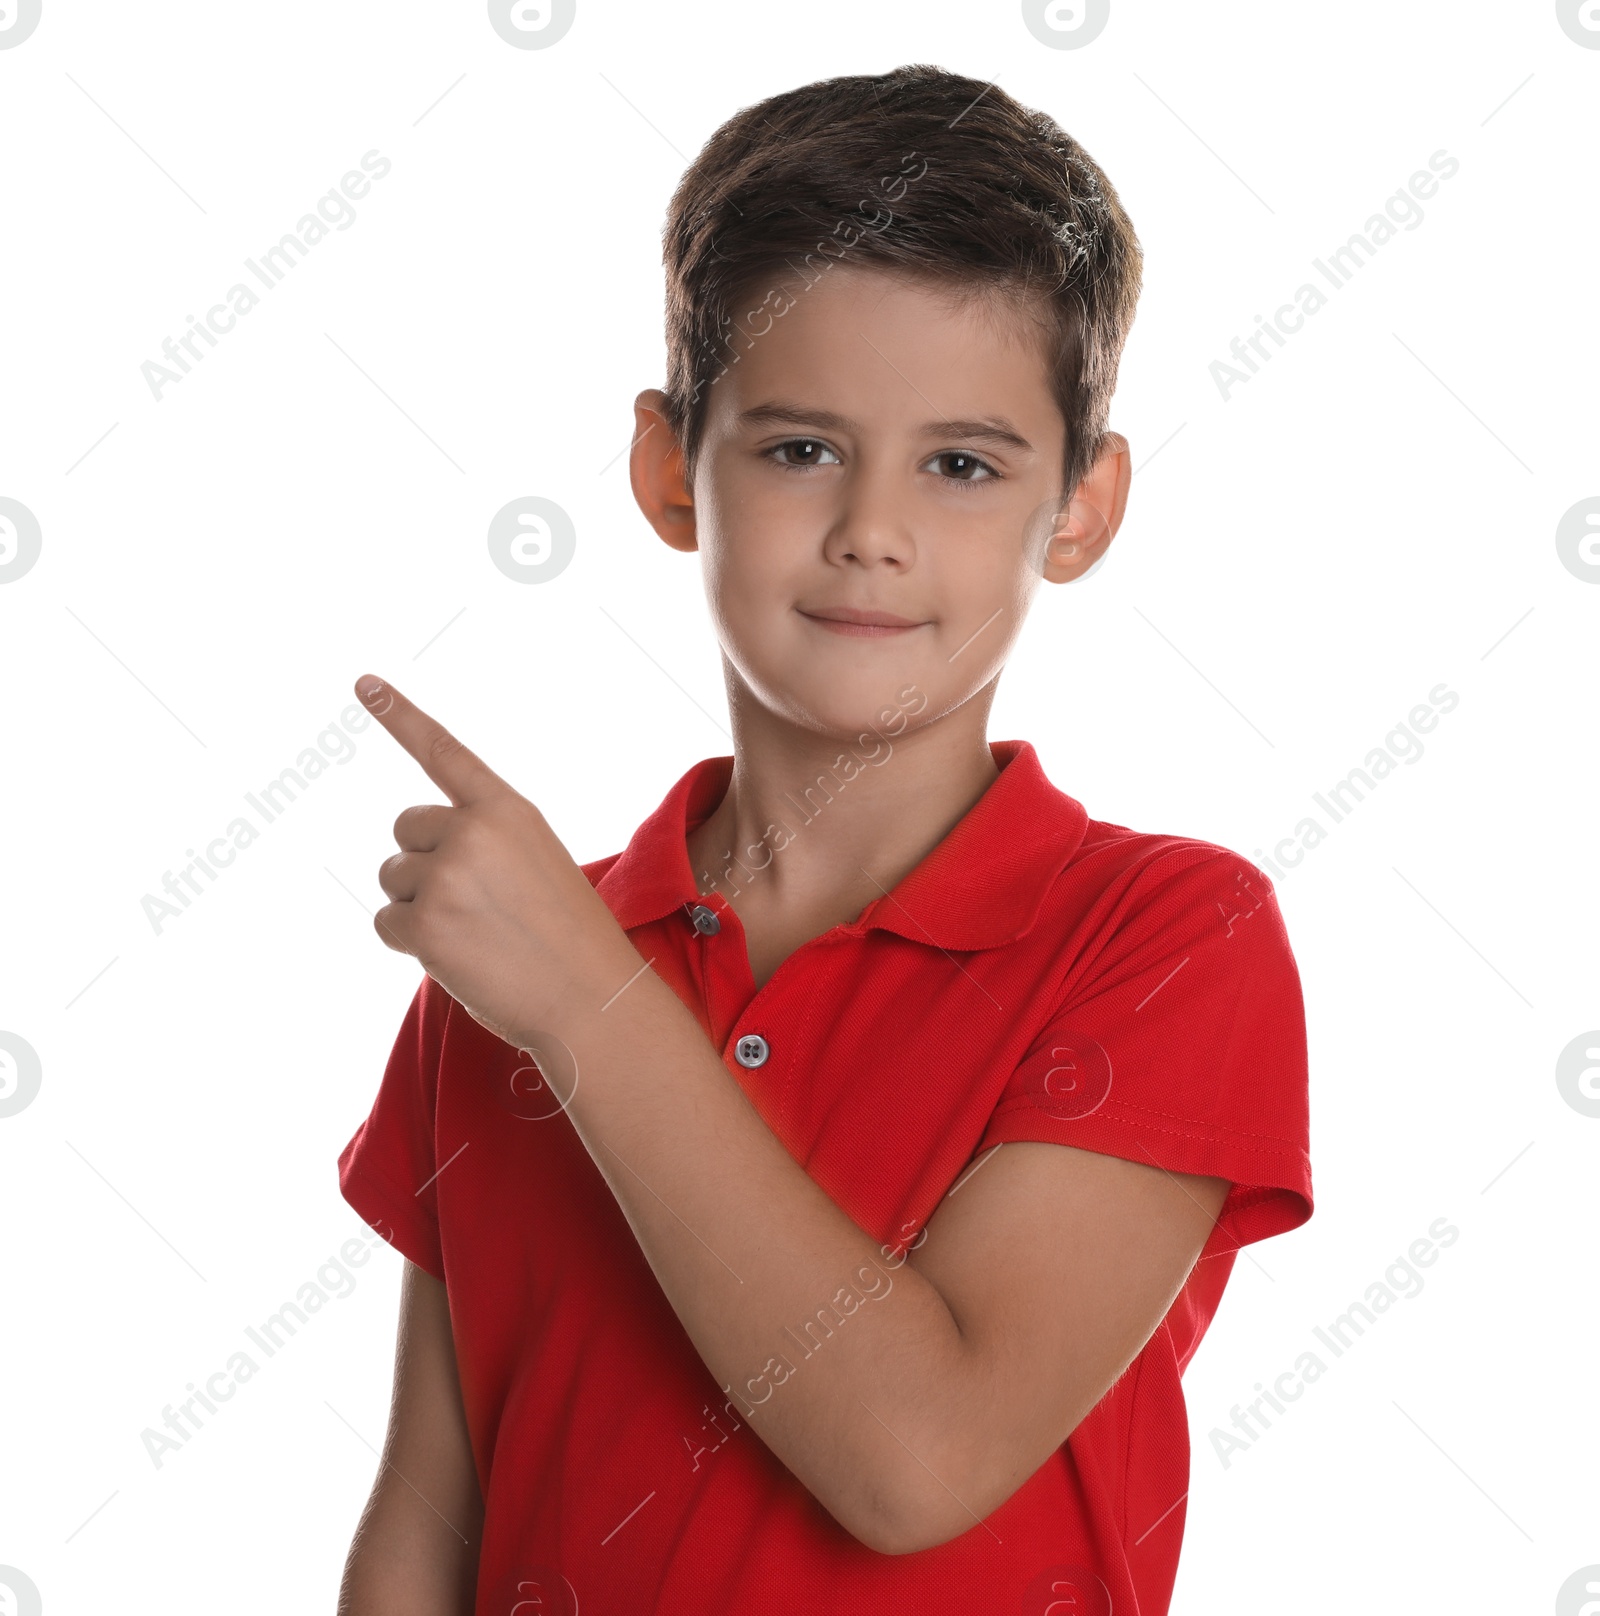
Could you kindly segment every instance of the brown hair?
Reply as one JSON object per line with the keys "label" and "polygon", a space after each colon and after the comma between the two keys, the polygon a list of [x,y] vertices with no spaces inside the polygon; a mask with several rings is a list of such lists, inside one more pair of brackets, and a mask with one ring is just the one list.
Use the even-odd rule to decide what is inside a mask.
{"label": "brown hair", "polygon": [[996,86],[927,65],[907,65],[884,74],[833,78],[794,89],[742,109],[715,131],[682,178],[672,198],[663,235],[668,363],[665,413],[683,451],[686,480],[691,481],[703,430],[708,389],[794,301],[774,283],[758,307],[744,309],[764,278],[775,280],[787,270],[810,284],[834,261],[895,268],[962,296],[991,291],[1043,316],[1045,358],[1067,431],[1063,486],[1069,495],[1092,465],[1106,425],[1122,347],[1134,315],[1141,280],[1142,248],[1112,186],[1091,157],[1046,114],[1024,107]]}

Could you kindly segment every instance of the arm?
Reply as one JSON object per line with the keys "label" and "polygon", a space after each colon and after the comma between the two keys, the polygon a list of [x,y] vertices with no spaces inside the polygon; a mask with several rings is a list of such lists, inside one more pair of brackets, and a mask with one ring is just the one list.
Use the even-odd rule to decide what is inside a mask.
{"label": "arm", "polygon": [[444,1284],[409,1260],[405,1261],[390,1418],[380,1469],[351,1545],[340,1590],[337,1616],[470,1616],[473,1604],[483,1512],[462,1408]]}
{"label": "arm", "polygon": [[944,1425],[930,1437],[947,1471],[961,1478],[960,1503],[931,1484],[912,1491],[908,1531],[912,1548],[934,1547],[967,1530],[1009,1498],[1071,1433],[1121,1376],[1157,1328],[1194,1266],[1230,1187],[1228,1179],[1181,1173],[1055,1143],[1019,1141],[990,1150],[942,1202],[912,1260],[943,1296],[962,1332],[961,1396],[946,1411]]}
{"label": "arm", "polygon": [[[612,984],[577,1012],[546,1012],[545,1021],[573,1049],[581,1075],[567,1109],[698,1352],[770,1448],[849,1532],[884,1554],[926,1549],[975,1527],[1018,1489],[1104,1395],[1152,1334],[1198,1258],[1228,1188],[1227,1179],[1185,1175],[1059,1144],[1017,1143],[986,1156],[939,1206],[913,1259],[898,1265],[826,1195],[771,1133],[671,988],[646,971],[601,1013],[591,1008],[617,992]],[[833,1327],[802,1343],[792,1333],[820,1315]],[[876,1289],[870,1307],[848,1295]]]}

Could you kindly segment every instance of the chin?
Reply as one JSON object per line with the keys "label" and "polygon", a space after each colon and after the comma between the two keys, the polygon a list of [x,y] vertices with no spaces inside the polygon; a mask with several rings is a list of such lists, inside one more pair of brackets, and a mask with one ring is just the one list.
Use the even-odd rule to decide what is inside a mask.
{"label": "chin", "polygon": [[927,683],[903,663],[851,676],[827,678],[813,663],[788,677],[779,674],[766,686],[773,698],[764,701],[770,710],[814,733],[836,737],[841,744],[871,751],[906,733],[907,717],[928,711],[931,697]]}

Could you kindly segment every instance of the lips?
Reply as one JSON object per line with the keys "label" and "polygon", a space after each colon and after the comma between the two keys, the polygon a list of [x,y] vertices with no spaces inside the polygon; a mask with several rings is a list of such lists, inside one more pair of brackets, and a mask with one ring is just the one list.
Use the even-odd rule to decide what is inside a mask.
{"label": "lips", "polygon": [[864,610],[841,606],[812,610],[800,609],[803,615],[822,620],[866,626],[905,628],[920,626],[919,621],[900,616],[889,612]]}

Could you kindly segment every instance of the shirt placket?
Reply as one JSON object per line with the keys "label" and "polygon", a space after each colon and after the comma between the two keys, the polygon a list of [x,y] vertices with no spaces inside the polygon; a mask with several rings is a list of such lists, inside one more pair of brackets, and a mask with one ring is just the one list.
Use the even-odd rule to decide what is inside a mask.
{"label": "shirt placket", "polygon": [[731,1055],[740,1067],[754,1071],[765,1064],[772,1050],[766,1036],[757,1028],[741,1028],[730,1049],[729,1040],[758,997],[749,961],[747,941],[736,912],[719,893],[711,893],[696,903],[684,905],[688,923],[699,934],[692,944],[699,951],[699,968],[710,1023],[720,1052]]}

